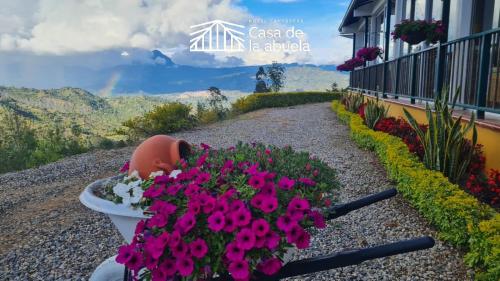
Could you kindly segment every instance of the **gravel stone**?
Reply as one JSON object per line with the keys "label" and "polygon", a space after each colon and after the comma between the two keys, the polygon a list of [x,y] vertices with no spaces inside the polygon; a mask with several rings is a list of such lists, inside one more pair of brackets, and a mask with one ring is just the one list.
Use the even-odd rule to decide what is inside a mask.
{"label": "gravel stone", "polygon": [[[0,280],[87,280],[95,268],[108,257],[113,256],[123,240],[106,216],[87,209],[78,200],[78,196],[85,186],[95,180],[114,175],[133,152],[133,147],[119,149],[95,151],[71,157],[34,169],[0,175]],[[348,249],[367,247],[427,235],[436,238],[436,245],[432,249],[364,262],[360,265],[341,268],[289,279],[292,280],[472,280],[472,272],[463,265],[463,253],[438,239],[436,231],[399,195],[394,198],[361,209],[328,223],[327,229],[315,232],[310,249],[291,252],[291,259],[297,259],[328,254]],[[193,143],[206,143],[216,147],[229,147],[239,140],[247,142],[257,141],[280,146],[289,145],[299,150],[306,150],[325,161],[338,171],[338,176],[343,186],[337,195],[340,202],[346,202],[395,186],[387,178],[384,170],[372,152],[361,150],[350,140],[348,128],[340,123],[327,102],[284,108],[266,109],[246,114],[236,118],[174,135]]]}

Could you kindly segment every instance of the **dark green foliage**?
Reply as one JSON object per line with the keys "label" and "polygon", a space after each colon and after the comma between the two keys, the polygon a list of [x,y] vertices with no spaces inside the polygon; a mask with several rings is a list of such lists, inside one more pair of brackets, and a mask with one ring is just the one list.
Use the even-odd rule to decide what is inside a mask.
{"label": "dark green foliage", "polygon": [[149,136],[159,134],[166,134],[176,132],[185,129],[192,128],[196,123],[195,116],[191,114],[191,106],[178,102],[171,102],[156,106],[153,110],[140,117],[136,117],[124,122],[122,125],[128,129],[128,134],[132,137],[138,137]]}
{"label": "dark green foliage", "polygon": [[239,114],[263,108],[280,107],[292,106],[300,104],[324,102],[340,98],[340,94],[328,92],[298,92],[296,93],[277,93],[261,94],[257,93],[240,98],[233,103],[231,109],[233,114]]}
{"label": "dark green foliage", "polygon": [[21,116],[9,110],[0,113],[0,160],[0,173],[34,167],[55,161],[66,156],[72,155],[84,152],[89,149],[74,132],[78,132],[74,126],[66,133],[61,126],[57,126],[58,122],[54,122],[56,125],[43,128],[34,129],[32,124]]}
{"label": "dark green foliage", "polygon": [[228,111],[224,104],[228,100],[226,96],[221,93],[220,89],[218,89],[218,88],[213,86],[208,89],[210,96],[208,102],[211,109],[211,110],[215,112],[218,118],[216,119],[220,120],[225,119]]}
{"label": "dark green foliage", "polygon": [[[424,156],[423,161],[428,169],[440,171],[454,183],[459,182],[465,176],[477,142],[477,133],[475,125],[475,117],[472,112],[470,120],[466,126],[462,126],[462,117],[454,119],[452,115],[455,104],[459,95],[459,89],[455,94],[451,108],[448,105],[449,95],[446,89],[443,97],[438,94],[434,102],[434,113],[427,102],[426,107],[426,112],[428,125],[428,129],[424,132],[418,124],[414,117],[404,108],[405,115],[410,125],[414,129],[422,143],[424,148]],[[465,137],[472,129],[472,143]]]}
{"label": "dark green foliage", "polygon": [[261,66],[257,72],[256,75],[256,84],[254,93],[265,93],[270,91],[267,86],[267,85],[266,81],[268,77],[267,74],[262,66]]}
{"label": "dark green foliage", "polygon": [[269,79],[271,84],[269,87],[271,91],[275,92],[279,92],[279,91],[284,85],[286,77],[285,76],[285,68],[282,64],[275,62],[274,62],[269,66],[267,68],[267,75]]}
{"label": "dark green foliage", "polygon": [[343,95],[342,99],[342,103],[345,105],[347,110],[353,113],[358,113],[360,107],[363,105],[364,101],[364,97],[362,94],[356,93],[348,93]]}

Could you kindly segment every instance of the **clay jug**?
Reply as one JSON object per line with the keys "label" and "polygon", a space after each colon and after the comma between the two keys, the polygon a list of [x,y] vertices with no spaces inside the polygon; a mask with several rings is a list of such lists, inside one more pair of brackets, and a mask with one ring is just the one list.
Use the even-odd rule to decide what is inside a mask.
{"label": "clay jug", "polygon": [[156,135],[149,138],[142,142],[135,150],[130,161],[129,174],[136,170],[142,179],[147,179],[152,172],[163,171],[167,174],[174,170],[177,162],[182,158],[186,158],[191,151],[190,145],[185,141],[176,139],[166,135]]}

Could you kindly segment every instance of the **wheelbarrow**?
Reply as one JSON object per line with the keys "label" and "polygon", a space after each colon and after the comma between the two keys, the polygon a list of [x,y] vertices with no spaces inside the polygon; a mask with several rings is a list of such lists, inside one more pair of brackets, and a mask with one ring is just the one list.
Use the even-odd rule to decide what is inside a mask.
{"label": "wheelbarrow", "polygon": [[[256,270],[253,274],[253,280],[258,281],[275,281],[290,277],[298,276],[337,268],[360,264],[365,261],[431,248],[435,245],[434,239],[428,236],[401,241],[368,248],[348,250],[331,254],[289,262],[284,265],[279,272],[272,276],[268,276]],[[396,195],[397,191],[393,188],[348,203],[336,205],[330,208],[327,213],[327,219],[331,220],[347,214],[350,212],[372,204],[392,197]],[[228,274],[223,274],[222,276],[218,276],[211,279],[213,281],[231,281],[234,279]],[[133,278],[130,271],[126,269],[123,276],[123,281],[131,281]]]}

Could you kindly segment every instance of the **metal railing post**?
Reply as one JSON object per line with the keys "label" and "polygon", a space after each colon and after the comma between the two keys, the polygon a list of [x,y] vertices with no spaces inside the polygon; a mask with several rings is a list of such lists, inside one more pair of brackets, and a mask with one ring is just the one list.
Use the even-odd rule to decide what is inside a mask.
{"label": "metal railing post", "polygon": [[437,48],[437,56],[435,68],[435,72],[433,92],[433,96],[436,97],[439,95],[443,86],[444,68],[446,52],[446,45],[443,46],[440,42]]}
{"label": "metal railing post", "polygon": [[[476,103],[478,107],[483,108],[486,106],[486,101],[488,89],[488,84],[490,69],[490,57],[491,41],[492,37],[491,33],[482,36],[482,40],[481,44],[480,55],[479,80],[477,88],[476,97]],[[484,110],[477,109],[477,115],[478,119],[484,119],[485,115]]]}
{"label": "metal railing post", "polygon": [[394,86],[393,93],[394,91],[394,98],[397,99],[398,99],[398,91],[400,75],[400,61],[399,57],[396,61],[396,76]]}
{"label": "metal railing post", "polygon": [[417,84],[416,78],[417,76],[417,55],[412,55],[411,64],[412,62],[411,69],[411,82],[410,95],[412,98],[410,99],[411,103],[411,104],[415,104],[415,98],[412,97],[416,96]]}

